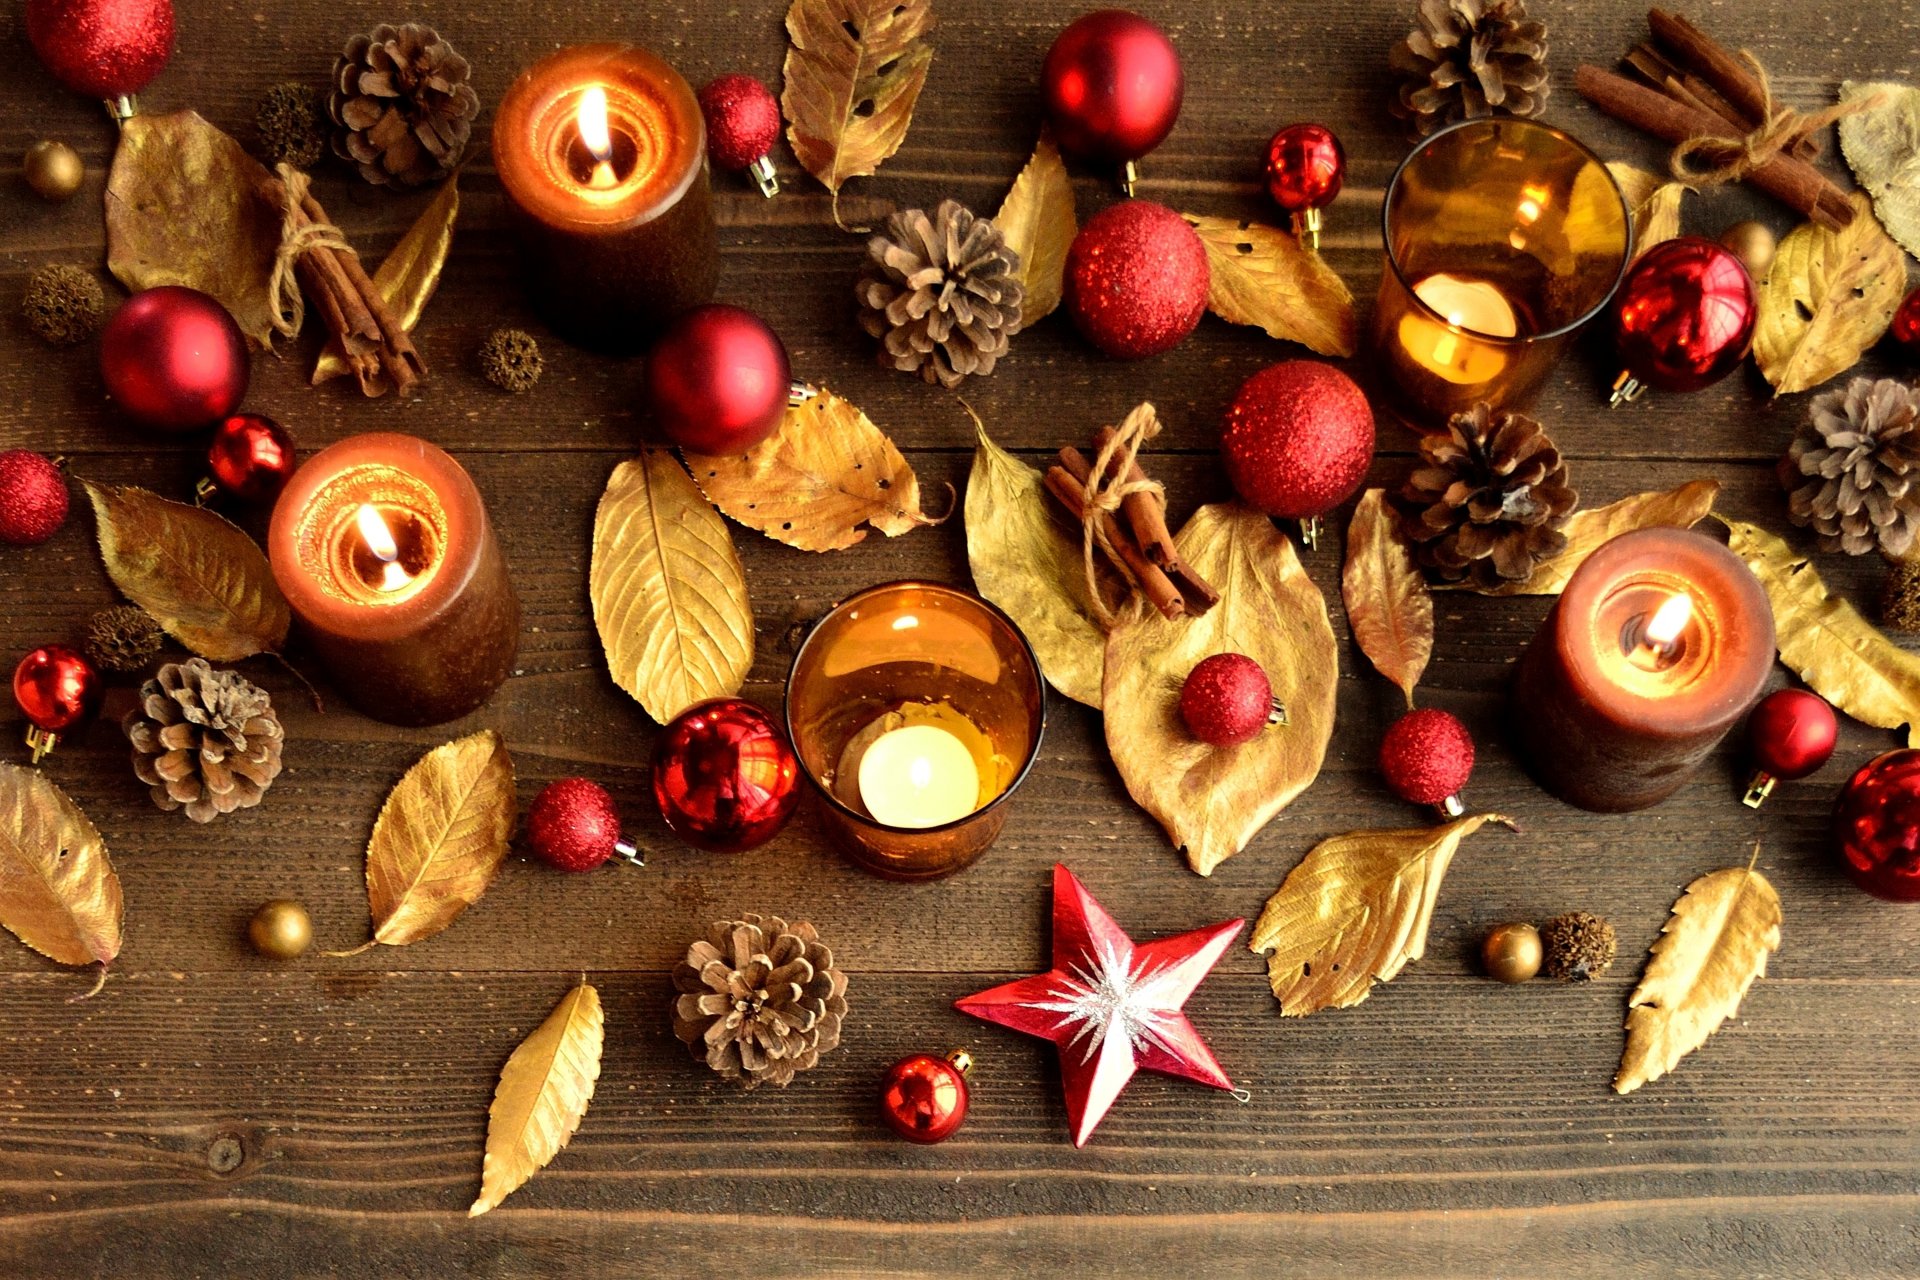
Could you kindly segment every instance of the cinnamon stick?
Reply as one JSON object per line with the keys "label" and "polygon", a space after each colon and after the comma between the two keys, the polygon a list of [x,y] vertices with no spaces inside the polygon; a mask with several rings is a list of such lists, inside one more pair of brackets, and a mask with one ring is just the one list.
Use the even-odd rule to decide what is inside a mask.
{"label": "cinnamon stick", "polygon": [[[1167,523],[1164,495],[1148,490],[1136,490],[1122,500],[1122,512],[1144,554],[1179,585],[1190,606],[1198,605],[1194,612],[1203,613],[1219,601],[1219,593],[1180,556],[1174,537]],[[1060,460],[1084,486],[1091,475],[1091,466],[1077,450],[1069,448],[1060,451]],[[1097,429],[1094,444],[1096,454],[1105,450],[1117,434],[1117,429],[1109,425]],[[1149,479],[1135,457],[1121,481],[1128,484],[1144,483]]]}
{"label": "cinnamon stick", "polygon": [[[357,254],[336,252],[335,256],[357,295],[363,302],[382,340],[377,353],[382,367],[400,395],[407,395],[414,384],[426,376],[425,366],[407,333],[366,271]],[[316,222],[329,221],[325,212],[309,191],[303,199],[302,207],[308,218]]]}
{"label": "cinnamon stick", "polygon": [[[1182,593],[1161,569],[1150,562],[1110,513],[1102,513],[1099,518],[1102,530],[1126,571],[1154,607],[1167,619],[1177,619],[1185,614],[1186,608]],[[1074,521],[1084,523],[1086,516],[1086,500],[1083,485],[1063,467],[1057,465],[1049,468],[1043,479],[1044,488],[1063,506]]]}
{"label": "cinnamon stick", "polygon": [[[1748,123],[1748,131],[1766,123],[1768,103],[1765,87],[1738,55],[1715,41],[1684,16],[1657,9],[1649,10],[1648,23],[1656,43],[1663,48],[1676,65],[1699,76],[1730,103]],[[1792,144],[1796,154],[1809,159],[1820,154],[1820,140],[1804,133]]]}

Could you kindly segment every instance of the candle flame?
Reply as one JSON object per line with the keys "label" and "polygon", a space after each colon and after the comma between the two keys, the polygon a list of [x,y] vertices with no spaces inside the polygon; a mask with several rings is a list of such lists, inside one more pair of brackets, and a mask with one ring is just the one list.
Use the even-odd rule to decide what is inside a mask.
{"label": "candle flame", "polygon": [[358,529],[369,550],[383,565],[383,577],[378,589],[385,591],[395,591],[407,585],[412,576],[398,562],[399,549],[386,522],[371,504],[361,504],[356,514]]}
{"label": "candle flame", "polygon": [[597,160],[604,162],[611,159],[612,149],[609,127],[607,97],[603,88],[594,86],[587,89],[582,96],[577,116],[577,126],[581,140]]}
{"label": "candle flame", "polygon": [[1689,594],[1682,591],[1668,598],[1655,613],[1648,623],[1644,633],[1646,645],[1662,650],[1672,644],[1686,627],[1693,614],[1693,600]]}

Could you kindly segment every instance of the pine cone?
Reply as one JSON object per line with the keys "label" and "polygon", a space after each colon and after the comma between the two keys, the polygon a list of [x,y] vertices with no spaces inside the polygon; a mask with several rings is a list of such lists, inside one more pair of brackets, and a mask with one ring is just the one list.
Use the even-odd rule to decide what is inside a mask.
{"label": "pine cone", "polygon": [[184,806],[188,817],[202,824],[232,810],[257,805],[281,769],[283,730],[266,692],[232,671],[215,670],[203,659],[195,658],[183,663],[165,665],[141,687],[141,705],[127,715],[122,725],[132,744],[135,773],[150,786],[155,805],[168,812]]}
{"label": "pine cone", "polygon": [[856,287],[863,329],[882,341],[881,363],[951,388],[969,374],[990,374],[1018,323],[1025,290],[1018,276],[1019,258],[990,219],[979,217],[954,200],[944,200],[930,216],[919,209],[897,211],[868,243],[869,266]]}
{"label": "pine cone", "polygon": [[1424,436],[1419,447],[1425,465],[1412,473],[1399,495],[1417,561],[1443,581],[1471,579],[1484,588],[1528,578],[1538,561],[1558,553],[1567,542],[1559,527],[1578,504],[1564,460],[1541,424],[1519,413],[1496,413],[1484,402],[1452,418],[1446,432]]}
{"label": "pine cone", "polygon": [[1877,547],[1890,557],[1902,557],[1913,547],[1920,524],[1920,402],[1920,392],[1894,379],[1861,378],[1812,400],[1809,421],[1799,429],[1778,469],[1781,482],[1789,491],[1789,516],[1795,524],[1815,529],[1822,549],[1859,555]]}
{"label": "pine cone", "polygon": [[784,1086],[838,1045],[846,1009],[846,975],[833,967],[833,958],[811,924],[749,914],[739,920],[715,922],[706,940],[694,942],[672,976],[679,995],[673,1007],[674,1033],[710,1068],[750,1089],[764,1082]]}
{"label": "pine cone", "polygon": [[333,145],[336,154],[353,163],[363,178],[376,185],[416,186],[432,181],[453,168],[465,150],[480,103],[469,80],[470,63],[428,26],[411,22],[397,27],[383,24],[368,34],[353,36],[336,62],[327,111],[335,127]]}
{"label": "pine cone", "polygon": [[131,605],[116,605],[96,612],[89,620],[83,645],[84,653],[99,669],[116,674],[130,674],[142,670],[160,652],[165,636],[157,621],[142,608]]}
{"label": "pine cone", "polygon": [[1529,118],[1541,114],[1548,92],[1546,24],[1528,18],[1525,0],[1420,0],[1415,27],[1390,53],[1389,66],[1403,78],[1390,105],[1394,115],[1408,122],[1410,135],[1419,139],[1452,122],[1501,113]]}

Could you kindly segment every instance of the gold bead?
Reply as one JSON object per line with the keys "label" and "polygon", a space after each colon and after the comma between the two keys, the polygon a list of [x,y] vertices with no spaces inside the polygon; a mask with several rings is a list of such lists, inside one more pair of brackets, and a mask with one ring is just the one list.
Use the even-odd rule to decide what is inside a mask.
{"label": "gold bead", "polygon": [[78,152],[64,142],[53,140],[42,140],[32,145],[23,156],[22,173],[27,183],[41,197],[51,202],[60,202],[71,198],[81,186],[85,176],[85,166]]}
{"label": "gold bead", "polygon": [[285,960],[295,959],[306,951],[312,940],[311,920],[307,912],[298,902],[282,899],[267,902],[255,914],[248,927],[248,937],[253,948],[263,956]]}
{"label": "gold bead", "polygon": [[1482,962],[1487,975],[1508,984],[1528,981],[1538,973],[1543,959],[1542,939],[1533,924],[1522,922],[1511,922],[1497,926],[1487,934],[1482,947]]}
{"label": "gold bead", "polygon": [[1756,282],[1764,277],[1774,258],[1777,246],[1776,236],[1768,227],[1757,221],[1747,220],[1732,225],[1721,234],[1720,243],[1738,259]]}

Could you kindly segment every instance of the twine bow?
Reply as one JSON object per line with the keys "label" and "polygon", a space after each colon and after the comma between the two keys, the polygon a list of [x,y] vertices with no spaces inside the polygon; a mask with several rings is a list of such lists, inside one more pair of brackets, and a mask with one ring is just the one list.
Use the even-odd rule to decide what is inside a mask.
{"label": "twine bow", "polygon": [[269,282],[269,299],[275,331],[288,338],[297,334],[304,320],[305,300],[295,275],[295,265],[301,256],[313,250],[324,249],[347,253],[354,252],[341,230],[330,222],[307,221],[302,208],[310,185],[310,177],[289,164],[281,163],[276,168],[283,190],[281,238]]}
{"label": "twine bow", "polygon": [[1701,136],[1690,138],[1676,146],[1669,158],[1669,168],[1673,178],[1693,189],[1737,183],[1777,158],[1782,151],[1800,139],[1847,117],[1879,106],[1881,95],[1836,104],[1809,115],[1775,103],[1766,69],[1752,53],[1743,49],[1738,52],[1756,75],[1763,106],[1763,122],[1743,137]]}
{"label": "twine bow", "polygon": [[1162,429],[1152,404],[1144,401],[1127,416],[1109,441],[1096,454],[1084,487],[1083,514],[1083,551],[1088,599],[1091,610],[1102,627],[1110,630],[1118,620],[1118,612],[1107,605],[1098,581],[1096,551],[1126,572],[1108,531],[1127,496],[1148,491],[1164,499],[1164,486],[1151,479],[1128,480],[1140,447]]}

